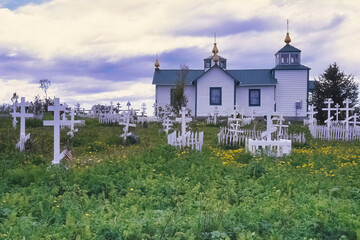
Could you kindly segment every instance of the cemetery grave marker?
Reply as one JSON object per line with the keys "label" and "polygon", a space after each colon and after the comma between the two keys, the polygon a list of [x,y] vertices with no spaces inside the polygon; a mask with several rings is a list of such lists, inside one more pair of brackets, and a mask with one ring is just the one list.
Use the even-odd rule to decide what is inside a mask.
{"label": "cemetery grave marker", "polygon": [[52,160],[52,164],[59,164],[61,160],[65,155],[67,151],[66,149],[60,153],[60,127],[65,125],[69,126],[71,125],[70,121],[66,120],[60,120],[60,112],[65,111],[65,107],[64,105],[60,105],[60,99],[58,98],[54,98],[54,105],[52,106],[48,106],[48,111],[53,111],[54,113],[54,120],[47,121],[43,121],[43,125],[46,126],[53,126],[54,128],[54,159]]}
{"label": "cemetery grave marker", "polygon": [[33,117],[33,114],[25,113],[26,107],[30,106],[29,102],[25,102],[25,97],[21,97],[21,102],[19,105],[16,100],[16,104],[20,106],[20,113],[15,111],[17,110],[14,108],[15,113],[14,111],[12,114],[16,121],[16,117],[19,117],[20,119],[20,139],[16,146],[18,148],[22,151],[25,149],[25,143],[30,137],[30,133],[26,135],[25,130],[25,119],[28,118]]}

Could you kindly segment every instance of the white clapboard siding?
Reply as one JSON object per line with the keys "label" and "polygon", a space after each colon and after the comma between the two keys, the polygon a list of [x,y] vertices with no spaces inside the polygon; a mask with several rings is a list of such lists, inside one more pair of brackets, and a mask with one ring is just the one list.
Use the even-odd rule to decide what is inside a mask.
{"label": "white clapboard siding", "polygon": [[[157,85],[156,88],[156,92],[155,94],[156,98],[156,102],[158,106],[163,108],[164,109],[166,105],[170,105],[171,97],[171,89],[175,87],[175,85],[173,86],[161,86]],[[187,103],[187,108],[192,111],[191,112],[192,115],[195,115],[195,86],[186,86],[185,89],[185,94],[187,98],[188,102]]]}
{"label": "white clapboard siding", "polygon": [[[238,110],[241,110],[243,114],[247,115],[248,116],[254,115],[255,116],[262,116],[266,113],[273,110],[274,109],[275,95],[275,86],[259,86],[245,87],[237,86],[236,91],[236,103]],[[249,106],[249,89],[260,89],[260,106]]]}
{"label": "white clapboard siding", "polygon": [[216,105],[218,108],[219,116],[226,116],[228,111],[233,109],[234,103],[234,80],[227,74],[222,70],[216,67],[209,70],[204,77],[200,77],[197,81],[197,116],[201,116],[206,117],[209,112],[213,112],[215,105],[210,105],[210,87],[222,87],[222,105]]}
{"label": "white clapboard siding", "polygon": [[307,70],[275,70],[275,78],[277,79],[278,83],[276,87],[276,97],[275,95],[276,103],[276,112],[280,112],[285,116],[296,116],[295,102],[302,101],[302,109],[298,111],[298,116],[306,117],[307,83]]}

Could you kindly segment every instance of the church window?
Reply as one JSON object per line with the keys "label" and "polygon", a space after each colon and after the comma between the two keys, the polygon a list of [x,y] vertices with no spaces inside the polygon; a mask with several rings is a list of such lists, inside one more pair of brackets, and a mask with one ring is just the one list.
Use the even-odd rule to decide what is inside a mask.
{"label": "church window", "polygon": [[284,64],[289,64],[289,54],[281,54],[281,63]]}
{"label": "church window", "polygon": [[290,64],[299,64],[299,55],[297,54],[292,53],[294,54],[290,54]]}
{"label": "church window", "polygon": [[222,88],[220,87],[210,87],[210,105],[221,105],[222,103]]}
{"label": "church window", "polygon": [[205,65],[204,68],[210,68],[211,66],[211,59],[205,59],[204,62]]}
{"label": "church window", "polygon": [[260,106],[260,89],[249,89],[249,106]]}
{"label": "church window", "polygon": [[222,59],[224,60],[220,60],[220,67],[226,69],[226,60]]}

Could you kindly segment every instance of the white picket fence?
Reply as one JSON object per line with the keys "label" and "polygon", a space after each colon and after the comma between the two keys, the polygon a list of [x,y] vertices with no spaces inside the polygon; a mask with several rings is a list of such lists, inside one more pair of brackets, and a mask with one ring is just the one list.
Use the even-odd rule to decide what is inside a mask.
{"label": "white picket fence", "polygon": [[174,131],[174,132],[168,135],[168,144],[174,146],[182,148],[185,147],[189,147],[196,150],[200,151],[202,150],[203,142],[203,132],[198,133],[196,132],[186,132],[185,136],[181,136],[180,132]]}
{"label": "white picket fence", "polygon": [[312,125],[314,126],[309,126],[310,133],[312,134],[313,138],[322,140],[335,141],[333,140],[352,141],[359,141],[360,139],[360,128],[356,126],[356,127],[351,126],[350,125],[348,133],[346,130],[346,126],[344,125],[332,125],[329,130],[328,130],[327,126],[326,126]]}
{"label": "white picket fence", "polygon": [[[232,129],[230,128],[225,127],[221,127],[218,136],[218,143],[223,145],[234,146],[241,146],[246,144],[247,139],[258,140],[262,139],[261,138],[262,131],[258,130],[244,129],[243,128],[242,133],[234,133]],[[296,134],[289,133],[285,130],[284,134],[281,137],[281,139],[290,140],[294,142],[301,143],[305,143],[306,139],[305,140],[305,135],[304,133]]]}
{"label": "white picket fence", "polygon": [[290,155],[291,151],[291,147],[292,141],[283,139],[275,140],[267,141],[269,140],[259,140],[247,139],[245,148],[249,150],[250,152],[255,153],[264,153],[268,155],[273,156],[280,157],[284,155]]}

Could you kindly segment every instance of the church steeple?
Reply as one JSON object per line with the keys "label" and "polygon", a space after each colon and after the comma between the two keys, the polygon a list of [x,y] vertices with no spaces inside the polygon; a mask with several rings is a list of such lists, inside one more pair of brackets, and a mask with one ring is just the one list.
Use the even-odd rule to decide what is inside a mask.
{"label": "church steeple", "polygon": [[158,60],[158,56],[156,54],[156,60],[154,65],[156,69],[159,69],[160,65]]}
{"label": "church steeple", "polygon": [[287,20],[287,32],[286,36],[284,40],[284,41],[288,46],[290,44],[291,40],[289,33],[289,20]]}
{"label": "church steeple", "polygon": [[218,55],[219,50],[218,49],[216,41],[216,34],[214,34],[214,43],[212,51],[213,55],[208,57],[204,59],[204,70],[206,71],[208,70],[215,65],[217,65],[223,69],[226,70],[226,59]]}
{"label": "church steeple", "polygon": [[286,36],[284,40],[284,41],[288,46],[291,41],[291,39],[288,32],[287,32]]}
{"label": "church steeple", "polygon": [[212,51],[214,55],[213,56],[212,60],[213,60],[215,64],[217,64],[219,60],[219,56],[216,54],[219,52],[217,46],[216,47],[216,43],[215,41],[214,46]]}

